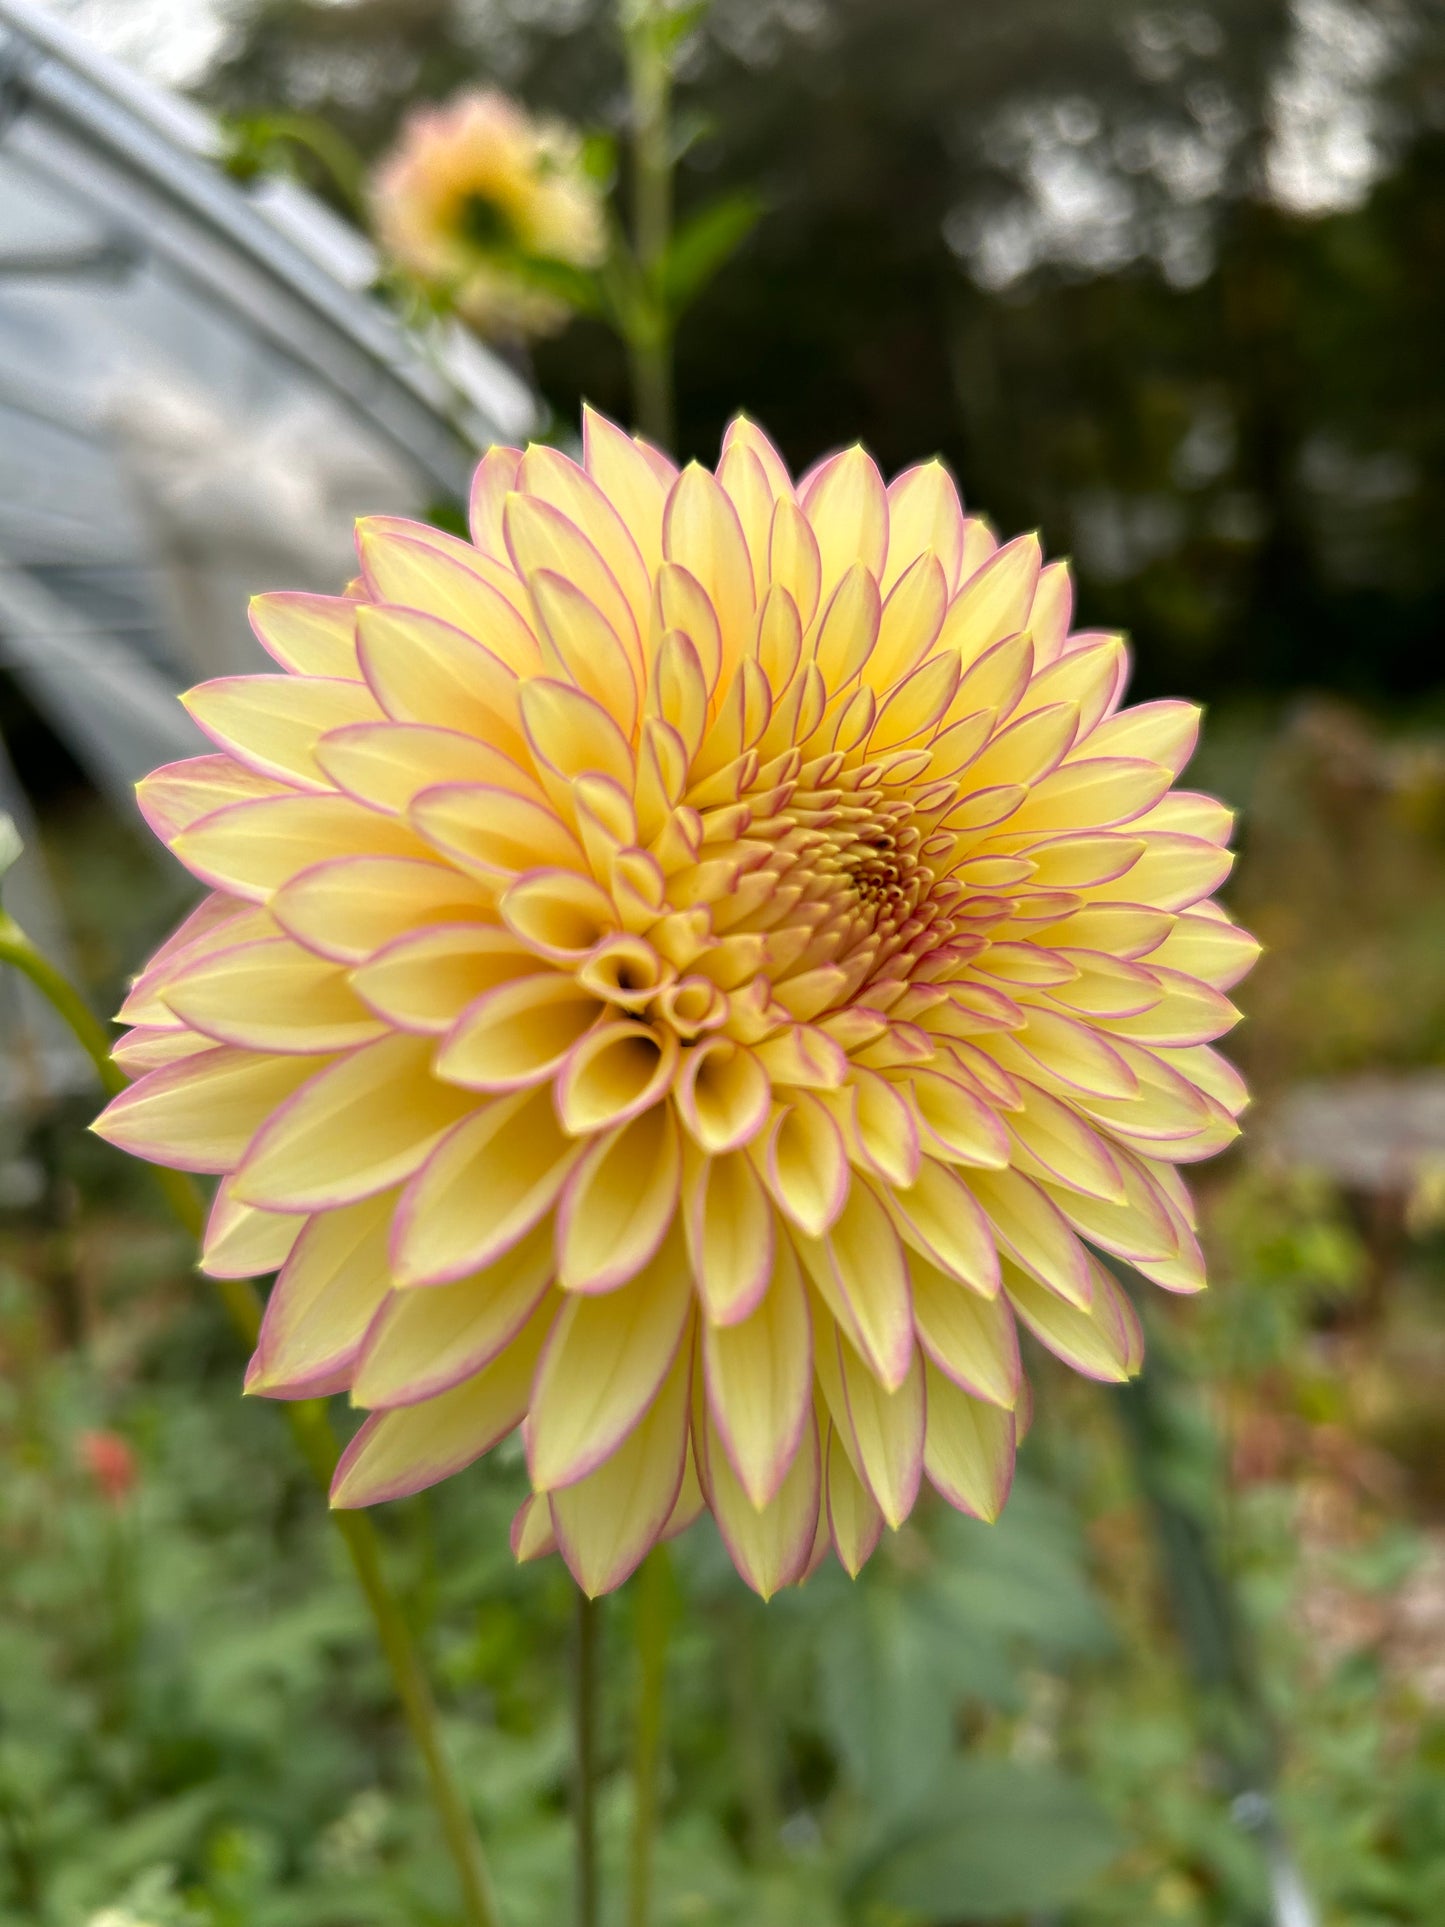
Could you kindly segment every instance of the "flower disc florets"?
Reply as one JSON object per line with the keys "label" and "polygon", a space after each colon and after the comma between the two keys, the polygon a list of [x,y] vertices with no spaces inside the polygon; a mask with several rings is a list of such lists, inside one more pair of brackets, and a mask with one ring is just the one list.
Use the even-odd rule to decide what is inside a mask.
{"label": "flower disc florets", "polygon": [[139,1077],[99,1128],[137,1154],[223,1175],[204,1260],[219,1275],[280,1268],[248,1386],[280,1398],[346,1389],[369,1416],[338,1471],[336,1504],[369,1504],[455,1473],[521,1424],[533,1490],[514,1531],[521,1557],[557,1546],[588,1591],[616,1586],[654,1541],[710,1507],[744,1578],[765,1594],[804,1575],[831,1541],[850,1572],[912,1507],[923,1475],[953,1504],[992,1519],[1005,1499],[1026,1401],[1016,1321],[1082,1373],[1118,1381],[1139,1368],[1141,1341],[1130,1303],[1089,1247],[1117,1253],[1171,1291],[1204,1283],[1180,1166],[1229,1142],[1245,1092],[1210,1044],[1236,1017],[1225,995],[1257,949],[1207,898],[1229,871],[1227,811],[1171,784],[1193,746],[1198,712],[1176,701],[1120,709],[1127,654],[1118,636],[1070,632],[1070,580],[1029,535],[1001,547],[934,462],[885,484],[861,448],[830,457],[797,484],[752,423],[733,423],[717,471],[682,470],[594,414],[580,467],[553,449],[492,450],[476,472],[470,544],[397,519],[360,524],[361,579],[348,597],[260,596],[255,629],[285,673],[205,684],[187,703],[218,749],[142,784],[146,817],[213,894],[153,960],[126,1003],[120,1060]]}

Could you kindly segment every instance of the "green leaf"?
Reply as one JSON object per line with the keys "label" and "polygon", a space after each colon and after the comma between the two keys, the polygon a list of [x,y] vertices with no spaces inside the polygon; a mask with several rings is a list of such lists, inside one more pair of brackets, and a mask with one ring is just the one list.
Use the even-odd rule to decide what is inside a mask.
{"label": "green leaf", "polygon": [[606,306],[597,273],[546,257],[528,255],[518,250],[489,250],[489,258],[518,279],[539,292],[550,295],[580,313],[595,316],[603,314]]}
{"label": "green leaf", "polygon": [[675,233],[659,265],[658,278],[663,301],[673,318],[680,316],[749,236],[764,211],[760,198],[750,192],[740,192],[712,202],[683,223]]}
{"label": "green leaf", "polygon": [[818,1648],[824,1718],[850,1774],[876,1815],[905,1812],[926,1798],[953,1749],[953,1700],[947,1684],[938,1678],[936,1644],[908,1592],[875,1583],[859,1587],[825,1625]]}
{"label": "green leaf", "polygon": [[604,190],[608,190],[614,185],[617,174],[617,143],[615,137],[607,130],[592,130],[585,135],[582,142],[580,156],[581,169],[587,178]]}
{"label": "green leaf", "polygon": [[0,879],[11,868],[22,852],[23,845],[17,828],[8,814],[0,811]]}
{"label": "green leaf", "polygon": [[958,1760],[944,1773],[931,1800],[877,1852],[859,1885],[864,1899],[931,1921],[986,1920],[1066,1905],[1119,1853],[1122,1843],[1104,1811],[1080,1785],[1054,1769],[1025,1767],[997,1759]]}

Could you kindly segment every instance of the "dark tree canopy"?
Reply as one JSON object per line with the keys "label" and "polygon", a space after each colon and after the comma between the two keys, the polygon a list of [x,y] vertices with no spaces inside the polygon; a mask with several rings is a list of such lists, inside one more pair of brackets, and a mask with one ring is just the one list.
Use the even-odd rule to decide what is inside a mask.
{"label": "dark tree canopy", "polygon": [[[756,414],[800,464],[837,440],[860,436],[890,469],[938,449],[1004,530],[1039,525],[1050,549],[1075,555],[1086,619],[1136,632],[1141,694],[1179,685],[1212,696],[1316,685],[1381,699],[1417,696],[1438,682],[1435,644],[1445,616],[1445,359],[1445,15],[1438,5],[1269,0],[1147,7],[1103,0],[717,0],[688,57],[681,204],[728,185],[758,185],[770,205],[763,227],[685,325],[679,347],[680,445],[704,452],[739,405]],[[591,126],[618,126],[624,97],[608,7],[589,0],[377,0],[343,9],[275,0],[255,8],[209,92],[232,109],[285,105],[323,114],[375,152],[408,102],[484,77]],[[602,330],[581,324],[538,351],[537,374],[564,421],[582,396],[626,414],[624,363]]]}

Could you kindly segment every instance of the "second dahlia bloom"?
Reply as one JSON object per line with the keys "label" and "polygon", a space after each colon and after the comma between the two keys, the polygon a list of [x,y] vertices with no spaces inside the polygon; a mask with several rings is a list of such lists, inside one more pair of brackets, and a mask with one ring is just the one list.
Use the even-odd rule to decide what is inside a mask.
{"label": "second dahlia bloom", "polygon": [[408,120],[394,149],[379,167],[371,190],[377,234],[384,251],[423,283],[444,291],[464,317],[487,334],[507,336],[549,332],[567,319],[569,308],[518,275],[516,255],[582,267],[597,266],[606,248],[602,193],[583,169],[581,143],[574,132],[558,122],[533,120],[519,104],[497,91],[464,93],[446,106],[422,108]]}
{"label": "second dahlia bloom", "polygon": [[797,483],[752,423],[734,422],[716,472],[671,463],[593,414],[581,466],[551,448],[492,449],[476,471],[470,543],[388,517],[358,525],[362,575],[347,597],[269,594],[254,603],[255,630],[284,673],[207,683],[186,700],[217,752],[159,771],[140,787],[147,820],[213,893],[153,959],[126,1002],[119,1059],[136,1078],[97,1128],[136,1154],[222,1175],[203,1260],[219,1276],[280,1269],[247,1385],[277,1398],[345,1390],[370,1414],[340,1465],[333,1500],[349,1507],[412,1492],[464,1467],[520,1425],[533,1489],[513,1534],[520,1557],[557,1546],[588,1592],[615,1587],[656,1540],[710,1507],[744,1579],[765,1594],[804,1575],[830,1544],[851,1572],[910,1511],[924,1476],[953,1504],[990,1519],[1004,1502],[1026,1404],[1018,1324],[1083,1374],[1120,1381],[1140,1366],[1132,1306],[1089,1247],[1119,1254],[1170,1291],[1204,1283],[1181,1166],[1229,1143],[1245,1091],[1210,1043],[1236,1019],[1225,994],[1257,949],[1208,898],[1229,871],[1227,810],[1172,783],[1194,744],[1198,712],[1179,701],[1120,708],[1127,656],[1118,636],[1070,631],[1070,577],[1029,535],[1000,547],[935,461],[885,483],[859,447],[829,458]]}

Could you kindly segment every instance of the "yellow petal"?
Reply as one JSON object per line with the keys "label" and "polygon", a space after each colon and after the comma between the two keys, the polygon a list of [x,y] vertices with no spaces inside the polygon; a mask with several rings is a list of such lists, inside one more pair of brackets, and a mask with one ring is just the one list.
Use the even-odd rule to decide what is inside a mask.
{"label": "yellow petal", "polygon": [[235,1191],[243,1200],[273,1209],[321,1211],[369,1196],[405,1179],[420,1165],[445,1132],[476,1105],[473,1095],[439,1081],[431,1074],[432,1041],[395,1034],[354,1051],[315,1076],[278,1111],[251,1146],[236,1175]]}
{"label": "yellow petal", "polygon": [[1168,788],[1171,773],[1157,764],[1122,758],[1085,759],[1067,762],[1039,782],[1009,824],[1013,833],[1059,831],[1074,827],[1105,827],[1130,821],[1148,809]]}
{"label": "yellow petal", "polygon": [[774,1499],[800,1446],[811,1408],[813,1382],[811,1333],[805,1292],[795,1255],[786,1241],[779,1241],[772,1277],[764,1297],[746,1318],[727,1326],[706,1321],[703,1330],[703,1358],[708,1408],[736,1475],[753,1505],[760,1510]]}
{"label": "yellow petal", "polygon": [[445,785],[422,792],[412,807],[411,819],[426,840],[464,867],[485,878],[501,880],[545,865],[585,870],[586,861],[577,841],[547,806],[502,790],[478,785]]}
{"label": "yellow petal", "polygon": [[662,517],[668,487],[634,441],[610,421],[584,403],[583,412],[584,467],[622,517],[635,540],[648,573],[654,576],[662,557]]}
{"label": "yellow petal", "polygon": [[612,778],[630,795],[637,777],[631,747],[620,728],[597,699],[567,684],[540,677],[523,684],[519,697],[524,730],[533,755],[565,780],[596,773]]}
{"label": "yellow petal", "polygon": [[779,1113],[768,1139],[763,1167],[769,1189],[780,1210],[807,1236],[819,1240],[832,1228],[847,1201],[850,1178],[843,1136],[830,1112],[815,1096],[801,1091]]}
{"label": "yellow petal", "polygon": [[385,608],[363,605],[358,616],[359,653],[367,680],[386,713],[396,721],[456,730],[473,735],[525,766],[527,754],[517,717],[517,673],[478,638],[416,609]]}
{"label": "yellow petal", "polygon": [[639,634],[645,625],[651,592],[651,576],[629,527],[594,477],[558,449],[535,443],[529,447],[518,472],[517,489],[554,506],[580,530],[605,563],[630,608]]}
{"label": "yellow petal", "polygon": [[729,1325],[750,1316],[767,1289],[775,1260],[776,1228],[773,1210],[755,1169],[746,1152],[735,1151],[700,1159],[687,1187],[686,1222],[693,1274],[709,1321]]}
{"label": "yellow petal", "polygon": [[826,1488],[829,1528],[838,1559],[850,1576],[855,1578],[876,1547],[884,1523],[882,1511],[855,1471],[837,1430],[830,1425],[826,1462]]}
{"label": "yellow petal", "polygon": [[543,1353],[532,1392],[527,1435],[528,1463],[534,1490],[547,1491],[578,1482],[615,1452],[657,1396],[679,1350],[692,1315],[692,1293],[680,1231],[673,1234],[648,1266],[618,1289],[602,1294],[568,1296]]}
{"label": "yellow petal", "polygon": [[803,1438],[774,1497],[761,1510],[752,1503],[732,1466],[714,1422],[709,1415],[704,1426],[703,1477],[708,1500],[731,1559],[743,1580],[766,1600],[783,1586],[796,1583],[805,1572],[816,1536],[820,1497],[820,1456],[816,1425],[810,1411],[805,1421]]}
{"label": "yellow petal", "polygon": [[887,487],[889,530],[888,552],[882,585],[885,592],[927,551],[937,557],[948,594],[957,588],[962,561],[964,522],[962,506],[954,480],[941,460],[935,459],[901,472]]}
{"label": "yellow petal", "polygon": [[279,779],[262,775],[223,753],[186,759],[162,768],[142,779],[136,786],[137,803],[145,822],[160,839],[168,844],[191,826],[229,805],[266,798],[293,797],[296,791]]}
{"label": "yellow petal", "polygon": [[889,511],[886,490],[875,463],[858,444],[824,461],[800,487],[800,502],[817,538],[821,562],[821,594],[826,598],[843,575],[853,564],[861,562],[876,582],[883,572],[889,537]]}
{"label": "yellow petal", "polygon": [[754,1138],[767,1122],[772,1084],[756,1053],[723,1037],[704,1039],[683,1055],[676,1094],[679,1112],[691,1135],[706,1153],[716,1155],[733,1150]]}
{"label": "yellow petal", "polygon": [[327,861],[303,872],[277,893],[270,906],[278,924],[304,944],[324,956],[348,963],[360,962],[419,927],[440,926],[474,929],[493,901],[492,892],[445,864],[396,857],[368,856]]}
{"label": "yellow petal", "polygon": [[231,1193],[229,1178],[219,1184],[206,1226],[200,1268],[212,1277],[258,1277],[277,1271],[288,1257],[306,1221],[296,1215],[271,1213],[240,1203]]}
{"label": "yellow petal", "polygon": [[788,594],[804,629],[811,625],[818,606],[821,582],[821,561],[817,539],[807,518],[790,496],[781,496],[775,504],[769,546],[769,572],[772,585]]}
{"label": "yellow petal", "polygon": [[815,646],[815,659],[831,697],[848,688],[867,663],[877,640],[881,616],[880,600],[875,579],[862,563],[855,563],[844,570],[824,609]]}
{"label": "yellow petal", "polygon": [[457,1282],[391,1292],[371,1328],[351,1385],[352,1404],[373,1409],[415,1404],[439,1395],[487,1366],[522,1330],[539,1306],[553,1275],[551,1227],[541,1224],[485,1270]]}
{"label": "yellow petal", "polygon": [[1005,1275],[1005,1293],[1017,1314],[1040,1341],[1077,1372],[1105,1382],[1122,1382],[1130,1376],[1128,1340],[1114,1304],[1101,1292],[1094,1293],[1094,1301],[1087,1309],[1065,1301],[1027,1274],[1010,1265]]}
{"label": "yellow petal", "polygon": [[1180,915],[1163,942],[1149,953],[1149,965],[1161,964],[1220,989],[1228,989],[1249,971],[1262,949],[1257,939],[1229,922],[1195,914]]}
{"label": "yellow petal", "polygon": [[913,1329],[908,1268],[903,1247],[880,1202],[866,1185],[854,1182],[844,1209],[828,1237],[820,1241],[799,1236],[796,1241],[803,1263],[828,1308],[859,1355],[888,1390],[898,1387],[907,1375],[913,1354]]}
{"label": "yellow petal", "polygon": [[659,1105],[599,1138],[587,1150],[568,1181],[557,1210],[558,1283],[571,1292],[606,1292],[624,1283],[651,1261],[676,1212],[680,1193],[681,1149],[676,1125],[669,1107]]}
{"label": "yellow petal", "polygon": [[294,795],[234,804],[200,820],[173,840],[172,849],[191,871],[213,886],[252,900],[263,900],[308,868],[331,859],[353,856],[425,857],[426,846],[407,825],[339,795]]}
{"label": "yellow petal", "polygon": [[551,1493],[549,1503],[560,1552],[581,1589],[591,1598],[614,1589],[627,1578],[668,1527],[682,1487],[686,1465],[692,1361],[690,1345],[679,1346],[671,1371],[642,1419],[614,1453],[585,1478]]}
{"label": "yellow petal", "polygon": [[730,446],[726,443],[716,472],[718,481],[734,507],[751,558],[755,596],[761,598],[768,585],[768,556],[775,491],[762,464],[752,450],[735,439]]}
{"label": "yellow petal", "polygon": [[1021,1267],[1040,1280],[1051,1291],[1077,1307],[1089,1303],[1090,1275],[1087,1255],[1058,1209],[1037,1186],[1014,1171],[972,1173],[969,1182],[1000,1240]]}
{"label": "yellow petal", "polygon": [[938,642],[939,649],[958,653],[966,668],[978,661],[994,645],[1025,630],[1041,563],[1041,549],[1037,536],[1029,533],[1003,546],[969,579],[949,607]]}
{"label": "yellow petal", "polygon": [[394,1191],[309,1218],[272,1291],[246,1381],[246,1391],[270,1396],[297,1397],[330,1391],[337,1373],[349,1373],[369,1326],[390,1287],[386,1242],[396,1195]]}
{"label": "yellow petal", "polygon": [[318,742],[315,760],[330,780],[359,801],[394,814],[404,814],[417,794],[442,784],[480,783],[542,799],[536,782],[499,751],[469,735],[450,729],[388,721],[336,729]]}
{"label": "yellow petal", "polygon": [[956,1508],[992,1524],[1002,1511],[1012,1481],[1016,1428],[1013,1414],[974,1399],[930,1364],[927,1371],[927,1419],[924,1459],[930,1483]]}
{"label": "yellow petal", "polygon": [[506,495],[514,489],[521,458],[521,450],[501,445],[495,445],[486,452],[474,473],[469,499],[469,529],[477,549],[495,561],[508,563],[502,528],[502,515]]}
{"label": "yellow petal", "polygon": [[850,1345],[836,1341],[854,1465],[881,1509],[886,1522],[896,1530],[912,1509],[922,1473],[925,1423],[923,1366],[916,1349],[912,1352],[907,1373],[896,1387],[886,1390]]}
{"label": "yellow petal", "polygon": [[547,1299],[523,1332],[477,1375],[454,1388],[420,1404],[379,1412],[368,1418],[342,1456],[331,1489],[331,1505],[340,1508],[365,1506],[412,1494],[459,1471],[487,1451],[516,1426],[525,1413],[533,1370],[553,1312]]}
{"label": "yellow petal", "polygon": [[613,1128],[648,1111],[665,1097],[675,1077],[678,1059],[678,1039],[670,1029],[625,1019],[594,1029],[571,1050],[556,1082],[556,1106],[563,1128],[572,1136],[585,1136]]}
{"label": "yellow petal", "polygon": [[357,604],[352,598],[277,591],[252,597],[249,607],[251,626],[267,652],[293,675],[361,680],[361,673],[356,654],[355,631]]}
{"label": "yellow petal", "polygon": [[1125,1194],[1124,1177],[1102,1138],[1088,1127],[1075,1111],[1034,1084],[1019,1079],[1019,1087],[1025,1098],[1024,1109],[1011,1115],[1006,1128],[1024,1155],[1017,1162],[1031,1176],[1093,1199],[1122,1204]]}
{"label": "yellow petal", "polygon": [[635,651],[629,650],[599,610],[571,583],[549,571],[538,571],[529,578],[529,587],[540,624],[547,669],[596,701],[613,716],[627,738],[634,734],[638,718],[641,678]]}
{"label": "yellow petal", "polygon": [[[317,1057],[268,1055],[221,1045],[148,1073],[114,1099],[91,1127],[100,1137],[135,1156],[195,1172],[233,1171],[267,1117],[327,1060]],[[241,1198],[242,1202],[269,1202]]]}
{"label": "yellow petal", "polygon": [[992,1232],[968,1184],[957,1172],[930,1158],[923,1159],[915,1183],[905,1191],[883,1191],[890,1214],[907,1244],[975,1293],[991,1299],[999,1290],[998,1258]]}
{"label": "yellow petal", "polygon": [[491,1265],[550,1212],[582,1148],[563,1136],[554,1116],[550,1089],[544,1086],[493,1101],[464,1122],[438,1146],[407,1188],[398,1211],[392,1258],[398,1286],[450,1282]]}
{"label": "yellow petal", "polygon": [[569,583],[596,608],[623,645],[633,663],[640,683],[642,666],[639,623],[626,594],[601,553],[572,519],[544,500],[521,492],[508,496],[504,510],[504,528],[508,548],[518,571],[525,580],[544,569]]}
{"label": "yellow petal", "polygon": [[975,1397],[1004,1409],[1012,1409],[1018,1400],[1021,1372],[1017,1332],[1006,1300],[982,1298],[922,1258],[911,1262],[914,1293],[914,1312],[919,1341],[934,1365]]}
{"label": "yellow petal", "polygon": [[439,1076],[478,1091],[512,1091],[552,1076],[581,1037],[596,1022],[604,1007],[568,972],[548,971],[525,976],[484,992],[459,1018],[435,1055]]}
{"label": "yellow petal", "polygon": [[464,1009],[489,989],[547,969],[548,965],[508,931],[480,924],[456,924],[422,929],[398,939],[350,972],[352,987],[367,1006],[398,1028],[437,1036],[451,1029]]}
{"label": "yellow petal", "polygon": [[869,682],[881,694],[915,670],[930,654],[941,629],[949,594],[945,570],[936,551],[927,547],[887,589],[881,613],[877,643],[869,665]]}
{"label": "yellow petal", "polygon": [[671,562],[687,570],[697,581],[715,611],[722,645],[721,678],[726,682],[752,639],[755,609],[752,562],[737,514],[721,486],[698,463],[691,463],[683,471],[668,500],[663,529],[664,553]]}
{"label": "yellow petal", "polygon": [[311,788],[326,789],[331,786],[314,753],[319,740],[329,729],[380,718],[381,710],[367,685],[356,680],[307,678],[294,676],[232,676],[201,684],[181,699],[188,712],[213,741],[262,773]]}
{"label": "yellow petal", "polygon": [[1004,1168],[1008,1159],[1008,1142],[1001,1123],[990,1107],[963,1083],[939,1070],[928,1069],[913,1073],[909,1081],[926,1148],[930,1156],[979,1168]]}
{"label": "yellow petal", "polygon": [[[403,611],[422,614],[481,642],[518,673],[529,673],[538,666],[537,642],[522,614],[523,596],[510,573],[462,542],[439,531],[387,517],[369,517],[357,523],[357,543],[366,580],[377,601]],[[359,618],[360,655],[365,669],[368,614]]]}
{"label": "yellow petal", "polygon": [[383,1035],[385,1028],[350,987],[345,969],[282,937],[235,946],[181,970],[166,986],[164,995],[169,1007],[187,1024],[215,1040],[257,1050],[316,1054],[342,1050]]}
{"label": "yellow petal", "polygon": [[498,904],[499,914],[511,932],[540,954],[565,962],[577,961],[595,950],[618,932],[618,914],[610,898],[590,879],[572,871],[540,869],[524,875],[504,893]]}

